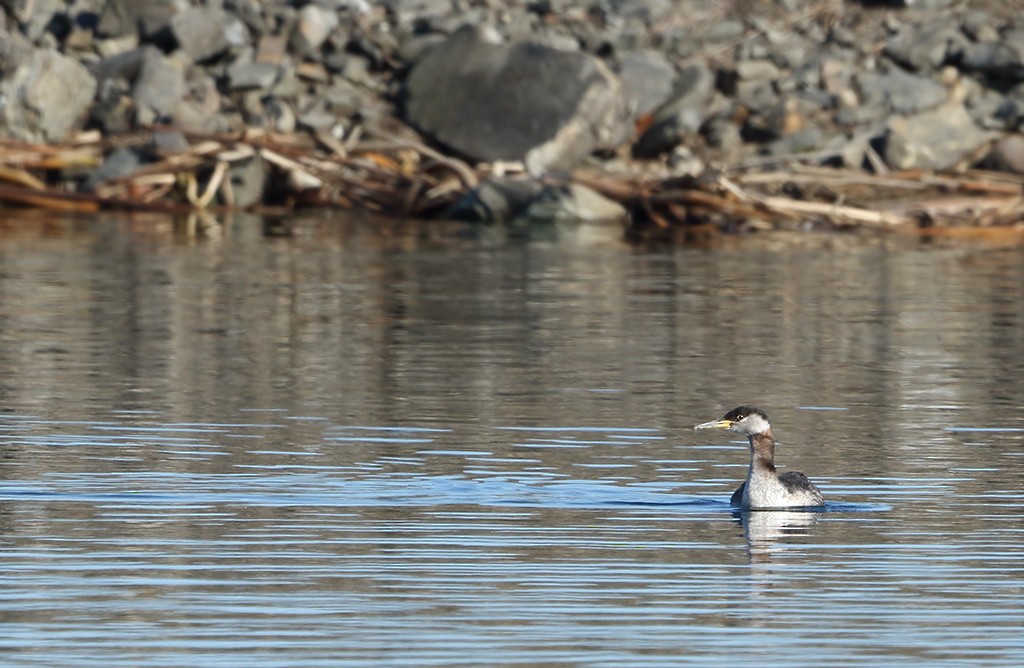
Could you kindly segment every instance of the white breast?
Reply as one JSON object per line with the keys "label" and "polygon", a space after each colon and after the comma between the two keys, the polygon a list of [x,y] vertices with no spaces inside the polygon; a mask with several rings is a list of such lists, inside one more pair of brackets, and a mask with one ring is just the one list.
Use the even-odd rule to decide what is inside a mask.
{"label": "white breast", "polygon": [[819,500],[809,491],[805,490],[789,491],[780,483],[775,475],[770,472],[752,468],[748,474],[741,505],[745,508],[781,508],[819,505]]}

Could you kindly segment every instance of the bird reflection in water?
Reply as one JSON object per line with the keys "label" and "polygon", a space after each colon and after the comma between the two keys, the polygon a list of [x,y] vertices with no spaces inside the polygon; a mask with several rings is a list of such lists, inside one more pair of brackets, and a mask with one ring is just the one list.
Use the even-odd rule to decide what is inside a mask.
{"label": "bird reflection in water", "polygon": [[736,510],[733,514],[734,519],[742,526],[751,562],[769,561],[774,547],[788,538],[808,536],[820,517],[821,513],[798,510]]}

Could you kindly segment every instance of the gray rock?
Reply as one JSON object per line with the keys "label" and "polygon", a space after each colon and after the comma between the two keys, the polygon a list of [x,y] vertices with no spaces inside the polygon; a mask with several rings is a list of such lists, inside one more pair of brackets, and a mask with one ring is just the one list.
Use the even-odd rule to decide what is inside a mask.
{"label": "gray rock", "polygon": [[252,62],[234,64],[227,69],[228,84],[229,90],[238,91],[255,89],[260,90],[268,90],[276,83],[280,73],[280,67],[274,64],[262,62]]}
{"label": "gray rock", "polygon": [[98,37],[121,37],[135,34],[144,40],[150,40],[168,29],[173,16],[189,7],[188,0],[108,0],[99,15],[96,31]]}
{"label": "gray rock", "polygon": [[736,73],[740,80],[745,80],[774,81],[780,77],[781,71],[775,64],[767,60],[745,60],[736,64]]}
{"label": "gray rock", "polygon": [[138,76],[146,56],[150,51],[157,52],[153,47],[135,49],[104,58],[92,66],[91,70],[100,85],[110,79],[122,79],[132,83]]}
{"label": "gray rock", "polygon": [[912,116],[892,118],[888,123],[884,143],[884,160],[892,169],[910,169],[919,168],[940,170],[953,168],[963,161],[972,159],[976,154],[994,135],[977,127],[962,104],[951,103],[939,108]]}
{"label": "gray rock", "polygon": [[130,131],[135,125],[135,111],[131,96],[131,86],[126,79],[118,78],[108,78],[100,83],[92,106],[89,112],[90,123],[107,133],[122,133]]}
{"label": "gray rock", "polygon": [[698,176],[704,172],[706,168],[705,162],[698,157],[689,147],[683,146],[677,146],[669,155],[666,163],[671,171],[671,175],[676,177],[683,176],[690,176],[694,177]]}
{"label": "gray rock", "polygon": [[928,23],[908,26],[887,42],[884,52],[902,65],[916,71],[927,72],[940,68],[949,58],[958,56],[967,44],[955,20],[941,18]]}
{"label": "gray rock", "polygon": [[337,79],[323,91],[321,98],[326,104],[332,115],[342,117],[350,117],[373,105],[368,93],[364,90],[344,79]]}
{"label": "gray rock", "polygon": [[330,135],[340,134],[336,131],[339,121],[337,115],[328,111],[323,104],[318,104],[311,108],[303,111],[299,114],[296,120],[296,126],[312,133],[324,133]]}
{"label": "gray rock", "polygon": [[678,75],[674,91],[669,100],[656,111],[651,125],[638,140],[633,148],[633,155],[639,158],[651,158],[670,152],[688,136],[696,132],[702,124],[705,108],[714,88],[714,75],[708,67],[702,64],[693,64],[683,69]]}
{"label": "gray rock", "polygon": [[980,72],[989,76],[1014,81],[1024,81],[1024,31],[1011,31],[1004,36],[1003,42],[987,42],[971,44],[964,51],[961,67],[966,70]]}
{"label": "gray rock", "polygon": [[999,40],[999,34],[995,27],[995,20],[989,13],[982,10],[969,10],[964,14],[961,24],[961,28],[966,35],[976,42],[994,42]]}
{"label": "gray rock", "polygon": [[1003,96],[992,101],[992,122],[991,126],[1008,130],[1016,130],[1024,128],[1024,84],[1018,84]]}
{"label": "gray rock", "polygon": [[180,47],[193,61],[202,62],[218,56],[230,49],[239,48],[249,44],[250,38],[247,28],[242,22],[222,9],[210,6],[199,6],[175,15],[171,21],[171,30]]}
{"label": "gray rock", "polygon": [[611,5],[616,16],[626,19],[638,19],[645,24],[649,25],[662,19],[672,12],[674,3],[669,0],[612,0]]}
{"label": "gray rock", "polygon": [[136,110],[136,123],[144,127],[159,123],[169,123],[186,91],[185,80],[185,64],[180,58],[168,57],[154,47],[146,47],[143,51],[143,56],[138,75],[132,90],[132,95]]}
{"label": "gray rock", "polygon": [[[189,132],[206,133],[231,132],[241,130],[244,126],[241,115],[236,113],[226,113],[221,106],[221,98],[215,81],[205,69],[183,62],[185,77],[185,95],[179,102],[173,113],[173,123],[178,127]],[[182,57],[177,52],[174,56]]]}
{"label": "gray rock", "polygon": [[996,141],[991,152],[986,158],[984,163],[987,168],[1019,174],[1024,174],[1024,136],[1017,134],[1012,134],[1003,137]]}
{"label": "gray rock", "polygon": [[490,224],[503,224],[515,227],[525,227],[533,225],[553,225],[569,223],[614,223],[620,226],[628,219],[628,213],[621,205],[584,186],[576,184],[564,185],[546,185],[535,179],[503,177],[486,180],[453,205],[443,216],[448,219]]}
{"label": "gray rock", "polygon": [[94,40],[93,44],[96,52],[101,58],[107,58],[129,52],[139,47],[140,40],[138,34],[132,34],[125,36]]}
{"label": "gray rock", "polygon": [[442,217],[448,219],[484,223],[502,223],[513,219],[520,215],[534,199],[538,197],[545,185],[534,179],[528,179],[501,177],[483,181],[449,208]]}
{"label": "gray rock", "polygon": [[862,104],[869,106],[884,106],[896,113],[915,113],[936,107],[947,100],[948,94],[945,87],[932,79],[910,74],[898,68],[882,75],[868,74],[858,75],[857,80],[862,98]]}
{"label": "gray rock", "polygon": [[235,207],[240,208],[247,208],[261,202],[263,198],[269,172],[265,163],[259,156],[235,162],[230,165],[227,177],[230,183]]}
{"label": "gray rock", "polygon": [[233,9],[234,14],[245,24],[252,34],[259,36],[263,36],[267,34],[269,29],[263,17],[261,5],[267,4],[261,0],[232,0],[230,5]]}
{"label": "gray rock", "polygon": [[176,130],[162,130],[153,133],[150,146],[151,150],[157,155],[162,157],[179,154],[186,152],[190,149],[190,145],[184,134],[180,131]]}
{"label": "gray rock", "polygon": [[131,147],[119,147],[107,154],[99,168],[95,170],[83,184],[82,190],[86,192],[92,192],[101,184],[107,181],[118,179],[132,174],[145,163],[138,150]]}
{"label": "gray rock", "polygon": [[563,186],[548,185],[529,203],[520,217],[528,223],[536,224],[593,223],[610,223],[622,226],[628,221],[628,213],[622,205],[580,184],[570,184]]}
{"label": "gray rock", "polygon": [[742,37],[746,29],[745,25],[741,20],[727,19],[710,25],[705,27],[697,34],[692,36],[699,41],[706,43],[715,43],[733,40]]}
{"label": "gray rock", "polygon": [[857,38],[853,31],[842,25],[835,25],[830,30],[828,38],[830,42],[844,48],[851,48],[857,45]]}
{"label": "gray rock", "polygon": [[315,4],[309,4],[299,10],[297,22],[291,40],[292,47],[303,56],[311,56],[317,52],[333,31],[339,24],[338,14]]}
{"label": "gray rock", "polygon": [[710,147],[728,152],[736,151],[742,146],[742,139],[740,129],[733,120],[726,115],[720,114],[709,118],[701,128],[701,133]]}
{"label": "gray rock", "polygon": [[32,44],[17,30],[11,31],[0,29],[0,70],[5,76],[13,72],[31,59],[35,50]]}
{"label": "gray rock", "polygon": [[623,85],[625,97],[631,102],[637,115],[649,113],[662,104],[672,92],[676,77],[675,69],[665,56],[656,51],[644,50],[625,53],[620,57],[618,73]]}
{"label": "gray rock", "polygon": [[41,142],[58,142],[64,140],[86,118],[97,88],[96,80],[80,63],[55,51],[37,50],[0,85],[0,94],[6,102],[0,112],[0,119],[6,136],[26,141]]}
{"label": "gray rock", "polygon": [[453,5],[452,0],[387,0],[384,4],[389,8],[397,24],[401,27],[409,26],[415,22],[433,19],[445,18],[451,15],[453,11]]}
{"label": "gray rock", "polygon": [[406,114],[412,123],[443,144],[476,161],[524,160],[532,173],[540,173],[551,167],[566,167],[592,151],[617,145],[629,130],[627,106],[619,80],[597,59],[581,53],[568,53],[526,42],[502,46],[484,41],[474,28],[461,29],[417,63],[407,81]]}
{"label": "gray rock", "polygon": [[395,54],[402,64],[410,65],[420,60],[426,53],[444,43],[446,36],[438,34],[431,33],[422,35],[417,34],[410,35],[404,38],[397,53]]}
{"label": "gray rock", "polygon": [[0,0],[0,9],[2,9],[8,13],[17,17],[23,15],[28,5],[30,5],[32,0]]}
{"label": "gray rock", "polygon": [[264,112],[269,128],[277,132],[287,134],[294,132],[296,128],[297,120],[294,111],[291,106],[282,100],[275,98],[269,98],[264,103]]}
{"label": "gray rock", "polygon": [[23,26],[24,33],[31,42],[38,42],[47,31],[51,24],[58,14],[64,12],[64,0],[36,0],[26,4],[19,18]]}
{"label": "gray rock", "polygon": [[814,151],[822,147],[825,140],[824,132],[819,128],[812,126],[789,134],[769,144],[766,148],[768,154],[774,156],[787,156]]}

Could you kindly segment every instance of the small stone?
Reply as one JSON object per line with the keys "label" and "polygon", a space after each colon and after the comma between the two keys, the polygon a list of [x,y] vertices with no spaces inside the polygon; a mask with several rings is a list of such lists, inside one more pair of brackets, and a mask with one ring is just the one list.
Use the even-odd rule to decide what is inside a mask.
{"label": "small stone", "polygon": [[236,64],[229,67],[227,72],[229,90],[236,91],[256,89],[261,90],[268,90],[276,83],[281,69],[276,65],[263,62],[246,63]]}
{"label": "small stone", "polygon": [[500,223],[508,221],[520,215],[533,200],[540,194],[544,186],[538,180],[507,177],[489,179],[481,183],[451,206],[442,216],[447,219],[483,223]]}
{"label": "small stone", "polygon": [[22,25],[22,29],[30,41],[37,42],[46,34],[54,20],[63,12],[65,3],[61,0],[35,0],[24,5],[23,11],[19,12],[19,20]]}
{"label": "small stone", "polygon": [[121,37],[111,38],[94,41],[94,48],[101,58],[108,58],[137,49],[139,45],[139,37],[135,32]]}
{"label": "small stone", "polygon": [[143,127],[169,122],[179,102],[185,93],[185,81],[184,64],[177,59],[168,57],[153,47],[144,47],[142,60],[132,93],[136,109],[136,122]]}
{"label": "small stone", "polygon": [[614,3],[617,16],[626,19],[637,19],[646,25],[650,25],[668,16],[674,9],[674,3],[670,0],[619,0]]}
{"label": "small stone", "polygon": [[998,43],[985,42],[973,44],[965,48],[961,65],[964,69],[981,72],[988,75],[1013,81],[1024,81],[1024,48],[1017,50],[1009,41]]}
{"label": "small stone", "polygon": [[264,35],[259,40],[254,60],[261,63],[268,63],[276,65],[282,64],[286,58],[287,48],[287,39],[281,35]]}
{"label": "small stone", "polygon": [[78,52],[77,57],[82,58],[88,52],[93,49],[93,35],[91,31],[75,26],[71,30],[65,39],[63,45],[65,50],[71,52]]}
{"label": "small stone", "polygon": [[771,143],[767,148],[767,154],[775,156],[786,156],[815,151],[821,147],[825,139],[822,130],[817,127],[808,127],[797,131]]}
{"label": "small stone", "polygon": [[737,63],[736,68],[737,76],[742,80],[775,80],[779,78],[781,74],[780,69],[770,61],[766,60],[748,60]]}
{"label": "small stone", "polygon": [[991,152],[985,161],[986,166],[992,169],[1020,174],[1024,174],[1024,136],[1016,133],[1003,137],[995,143]]}
{"label": "small stone", "polygon": [[188,0],[149,0],[142,2],[138,0],[107,0],[100,13],[96,29],[97,36],[104,38],[112,38],[134,36],[148,41],[167,29],[173,16],[188,7]]}
{"label": "small stone", "polygon": [[234,200],[233,205],[237,208],[247,208],[262,202],[268,176],[268,170],[266,165],[260,157],[254,155],[253,157],[231,163],[227,177],[230,183],[232,194]]}
{"label": "small stone", "polygon": [[775,141],[804,130],[807,124],[806,120],[808,109],[813,107],[813,103],[794,97],[788,97],[751,109],[743,128],[743,136],[750,141],[761,142]]}
{"label": "small stone", "polygon": [[185,81],[186,91],[173,113],[173,123],[184,130],[199,133],[211,133],[237,131],[244,126],[240,114],[232,112],[225,112],[221,105],[221,98],[216,82],[205,69],[183,63],[186,77]]}
{"label": "small stone", "polygon": [[337,12],[332,12],[315,4],[308,4],[299,10],[295,31],[292,35],[291,42],[293,48],[304,56],[311,56],[317,52],[339,23]]}
{"label": "small stone", "polygon": [[134,173],[144,162],[142,157],[136,149],[129,147],[118,147],[105,156],[101,164],[82,185],[82,190],[86,192],[92,192],[100,185],[105,182],[118,179]]}
{"label": "small stone", "polygon": [[304,62],[295,67],[295,75],[302,79],[319,83],[326,83],[330,78],[329,73],[323,65],[319,63]]}
{"label": "small stone", "polygon": [[708,120],[701,128],[702,134],[710,147],[728,152],[732,152],[738,150],[742,144],[742,139],[739,127],[729,118],[723,115],[716,115]]}
{"label": "small stone", "polygon": [[131,87],[127,80],[119,78],[111,78],[99,81],[98,90],[89,113],[90,124],[109,134],[115,134],[128,132],[134,128],[135,111],[131,96]]}
{"label": "small stone", "polygon": [[394,16],[396,23],[400,26],[409,26],[416,22],[448,17],[452,12],[452,0],[390,0],[388,4]]}
{"label": "small stone", "polygon": [[898,68],[893,68],[891,72],[881,75],[865,74],[857,77],[863,104],[868,105],[883,105],[892,111],[903,114],[919,112],[936,107],[948,99],[948,91],[944,86],[930,78],[910,74]]}
{"label": "small stone", "polygon": [[698,176],[704,172],[706,167],[705,163],[688,147],[680,145],[674,148],[669,155],[667,163],[673,176]]}
{"label": "small stone", "polygon": [[301,113],[296,120],[297,126],[312,133],[325,133],[331,135],[336,135],[335,129],[338,124],[338,119],[336,115],[319,106],[318,107]]}
{"label": "small stone", "polygon": [[171,21],[171,29],[181,49],[195,62],[207,61],[231,49],[246,46],[249,42],[248,31],[243,23],[222,9],[210,6],[198,6],[176,15]]}
{"label": "small stone", "polygon": [[706,27],[698,34],[693,37],[704,43],[714,43],[732,40],[742,37],[746,29],[744,23],[739,20],[724,20]]}
{"label": "small stone", "polygon": [[621,225],[627,221],[628,213],[622,205],[580,184],[571,184],[564,186],[546,186],[527,206],[521,217],[530,223],[556,224],[567,223],[611,223]]}
{"label": "small stone", "polygon": [[948,58],[958,55],[966,45],[966,41],[960,32],[959,27],[954,20],[942,18],[923,25],[907,26],[897,35],[887,42],[884,52],[905,67],[918,71],[928,72],[939,68],[946,63]]}
{"label": "small stone", "polygon": [[857,39],[853,32],[847,27],[840,25],[836,25],[831,30],[829,34],[829,41],[843,48],[851,48],[856,45]]}
{"label": "small stone", "polygon": [[151,140],[151,148],[158,156],[169,156],[184,153],[190,149],[190,145],[185,136],[181,131],[175,130],[161,130],[153,133]]}
{"label": "small stone", "polygon": [[976,42],[994,42],[999,40],[999,33],[994,26],[994,18],[988,13],[982,10],[969,10],[964,15],[961,23],[961,27],[964,33]]}
{"label": "small stone", "polygon": [[618,74],[623,83],[625,97],[633,103],[637,115],[649,113],[662,104],[672,92],[676,76],[675,69],[665,56],[656,51],[646,50],[624,53],[619,60]]}
{"label": "small stone", "polygon": [[102,83],[109,79],[118,78],[127,81],[133,81],[137,78],[147,54],[151,51],[155,52],[152,47],[134,49],[105,58],[94,65],[92,69],[97,81]]}
{"label": "small stone", "polygon": [[264,113],[271,128],[277,132],[285,134],[289,134],[295,131],[297,120],[293,109],[285,102],[276,98],[268,98],[264,103]]}

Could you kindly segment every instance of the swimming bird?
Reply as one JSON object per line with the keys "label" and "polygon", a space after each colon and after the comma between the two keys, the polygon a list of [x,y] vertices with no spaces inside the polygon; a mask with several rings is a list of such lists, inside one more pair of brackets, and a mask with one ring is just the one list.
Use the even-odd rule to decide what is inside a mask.
{"label": "swimming bird", "polygon": [[750,446],[751,460],[746,480],[732,495],[730,504],[746,509],[809,507],[824,506],[824,500],[820,491],[802,472],[777,473],[774,463],[775,442],[767,415],[760,408],[741,406],[729,411],[722,418],[696,425],[694,429],[727,429],[747,436]]}

